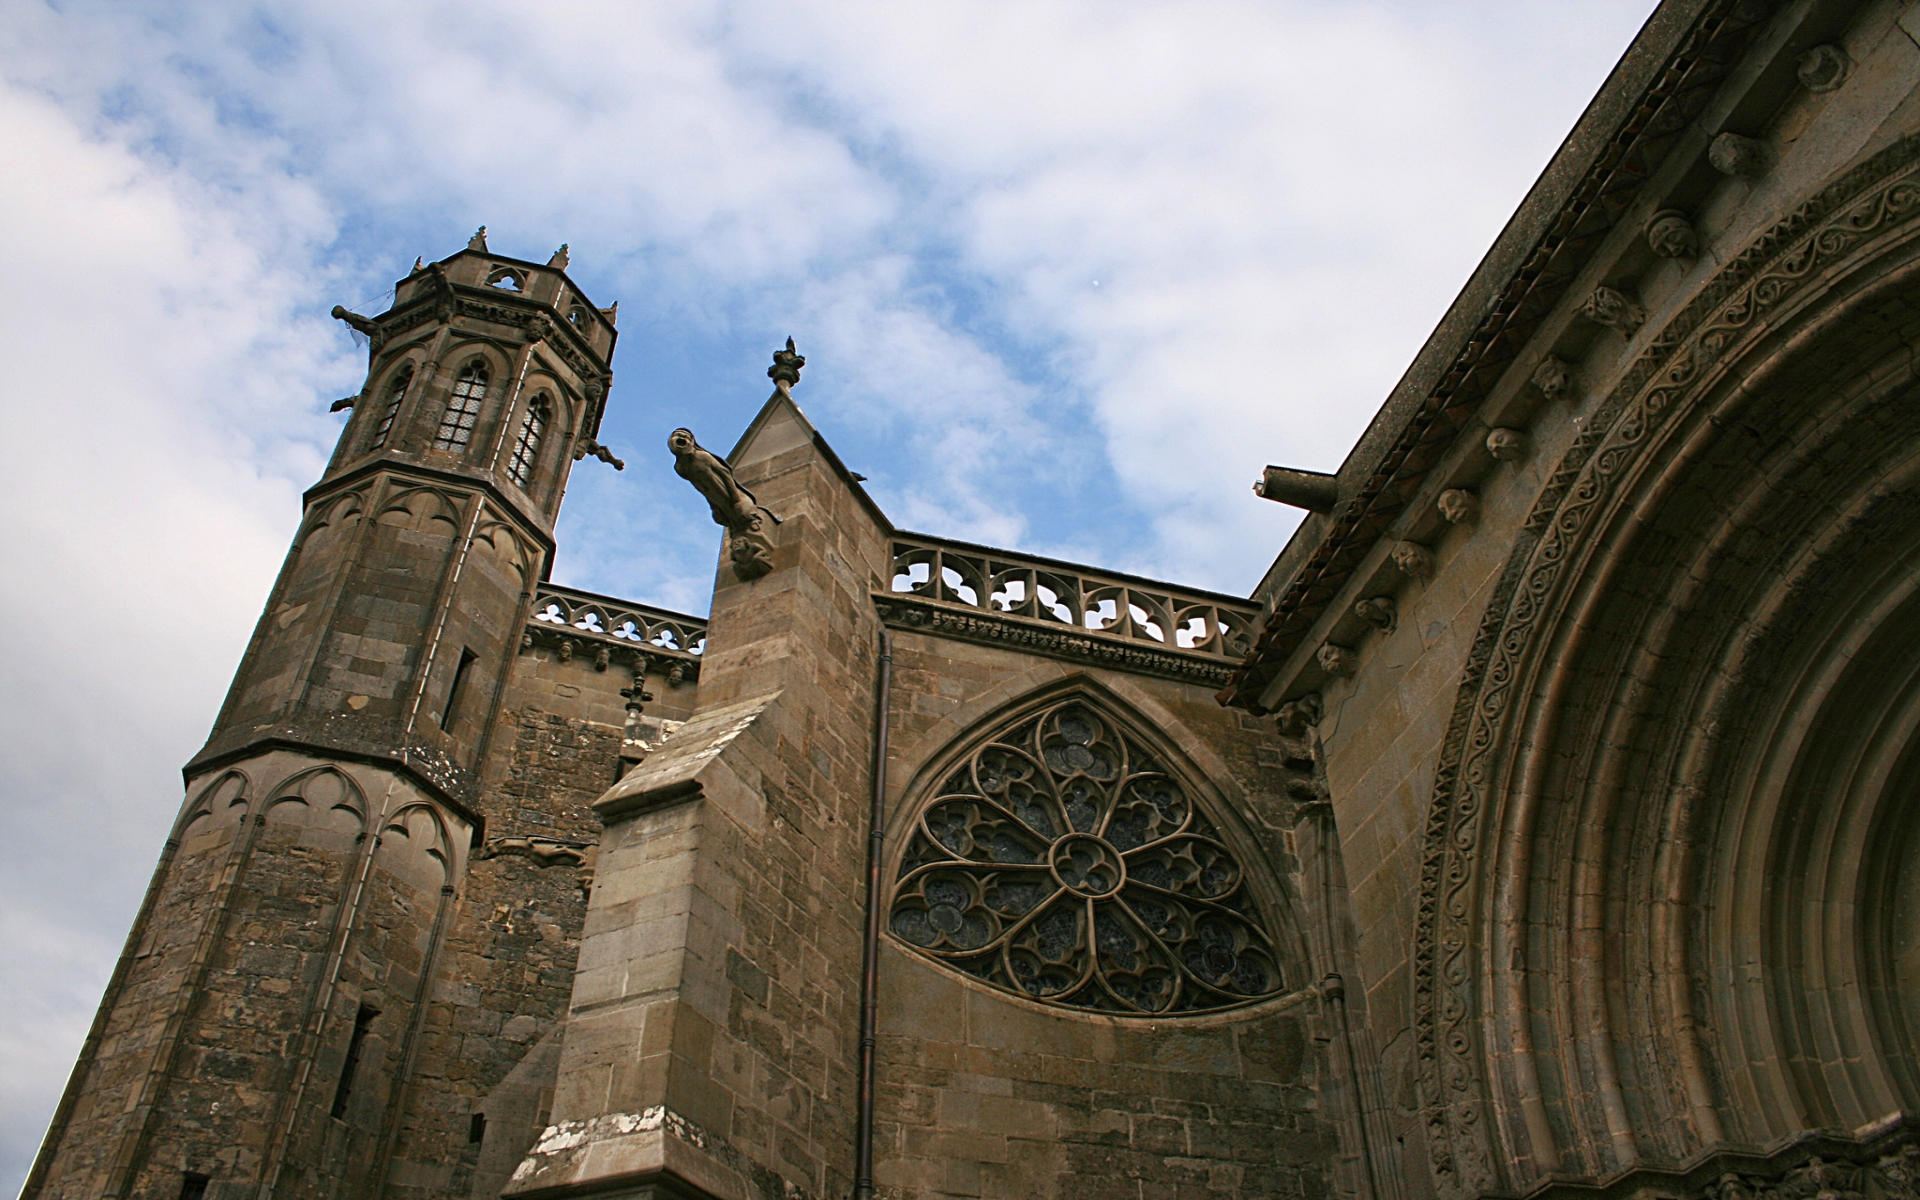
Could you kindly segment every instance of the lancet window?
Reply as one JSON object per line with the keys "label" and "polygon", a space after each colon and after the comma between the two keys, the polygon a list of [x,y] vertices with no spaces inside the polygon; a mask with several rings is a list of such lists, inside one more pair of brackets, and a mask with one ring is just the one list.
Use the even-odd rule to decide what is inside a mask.
{"label": "lancet window", "polygon": [[433,443],[436,449],[463,450],[469,445],[487,390],[488,374],[483,364],[476,362],[464,367],[454,384]]}
{"label": "lancet window", "polygon": [[375,428],[368,445],[368,450],[378,450],[386,444],[396,420],[397,415],[413,376],[413,368],[409,364],[391,382]]}
{"label": "lancet window", "polygon": [[527,487],[531,478],[544,432],[550,420],[551,408],[549,398],[544,395],[535,398],[527,407],[517,432],[507,472],[514,483],[523,488]]}
{"label": "lancet window", "polygon": [[893,937],[928,958],[1006,991],[1054,1005],[1124,1014],[1167,1014],[1231,1008],[1274,996],[1284,989],[1280,955],[1240,864],[1195,799],[1196,789],[1087,700],[1071,699],[1012,721],[959,764],[919,807],[896,878],[888,919]]}

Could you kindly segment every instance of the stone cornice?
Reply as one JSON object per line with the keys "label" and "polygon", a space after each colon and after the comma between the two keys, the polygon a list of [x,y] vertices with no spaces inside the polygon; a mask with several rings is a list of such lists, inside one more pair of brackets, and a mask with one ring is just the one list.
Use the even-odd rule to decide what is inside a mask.
{"label": "stone cornice", "polygon": [[408,479],[417,484],[480,492],[498,513],[515,517],[525,533],[540,546],[544,554],[543,571],[550,563],[556,546],[551,519],[523,495],[518,497],[499,485],[492,472],[479,468],[452,470],[424,465],[409,458],[383,455],[322,479],[302,494],[303,509],[310,511],[316,502],[350,490],[372,477],[388,474]]}
{"label": "stone cornice", "polygon": [[1339,473],[1339,502],[1331,516],[1310,515],[1298,529],[1258,591],[1272,605],[1254,648],[1219,696],[1221,703],[1253,709],[1379,539],[1388,532],[1492,390],[1613,229],[1661,159],[1711,99],[1755,28],[1770,12],[1749,14],[1736,0],[1669,1],[1655,14],[1435,331]]}
{"label": "stone cornice", "polygon": [[1156,676],[1216,688],[1226,682],[1235,668],[1230,660],[1160,649],[1129,640],[1032,619],[991,614],[892,593],[876,593],[872,596],[879,615],[889,627],[1019,651],[1116,671]]}
{"label": "stone cornice", "polygon": [[477,829],[485,825],[478,806],[479,785],[472,775],[436,748],[398,735],[388,723],[365,723],[343,713],[322,722],[288,722],[218,733],[181,770],[187,782],[247,758],[277,748],[367,764],[395,771]]}

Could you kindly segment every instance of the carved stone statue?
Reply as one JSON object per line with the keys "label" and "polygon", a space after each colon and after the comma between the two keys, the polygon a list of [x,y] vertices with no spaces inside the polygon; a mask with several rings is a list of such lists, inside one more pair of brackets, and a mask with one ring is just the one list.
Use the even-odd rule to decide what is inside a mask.
{"label": "carved stone statue", "polygon": [[708,502],[713,521],[729,530],[729,555],[735,572],[743,581],[760,578],[773,568],[768,523],[779,524],[779,518],[759,504],[751,492],[736,482],[730,465],[700,446],[691,431],[682,427],[672,432],[667,443],[675,457],[674,472],[690,482]]}

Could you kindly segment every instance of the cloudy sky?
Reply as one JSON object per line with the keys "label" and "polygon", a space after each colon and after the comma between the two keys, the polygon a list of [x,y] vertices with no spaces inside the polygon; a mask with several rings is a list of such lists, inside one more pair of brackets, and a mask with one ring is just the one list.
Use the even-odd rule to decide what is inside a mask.
{"label": "cloudy sky", "polygon": [[0,472],[0,821],[0,1191],[17,1187],[71,1064],[178,798],[178,768],[202,740],[340,421],[326,404],[359,388],[365,358],[327,311],[337,301],[371,314],[417,255],[447,256],[484,222],[495,251],[538,260],[570,242],[574,277],[599,304],[621,303],[616,379],[602,436],[630,465],[580,467],[562,519],[557,581],[702,613],[719,538],[698,497],[671,474],[664,434],[682,423],[724,450],[766,397],[768,354],[790,334],[810,360],[798,400],[899,525],[1245,594],[1294,524],[1247,487],[1266,462],[1333,469],[1651,9],[1651,0],[822,2],[518,5],[479,2],[136,5],[10,0],[0,12],[0,325],[6,468]]}

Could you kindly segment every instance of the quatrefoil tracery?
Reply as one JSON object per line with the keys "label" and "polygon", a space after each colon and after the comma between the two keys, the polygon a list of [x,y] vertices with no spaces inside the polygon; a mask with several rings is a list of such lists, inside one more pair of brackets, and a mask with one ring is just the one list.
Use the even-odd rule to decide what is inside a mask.
{"label": "quatrefoil tracery", "polygon": [[1010,992],[1073,1008],[1136,1014],[1208,1011],[1250,1003],[1279,993],[1284,985],[1272,938],[1245,887],[1242,870],[1182,783],[1084,701],[1072,700],[1019,722],[972,755],[922,807],[897,879],[888,925],[897,939],[937,961]]}

